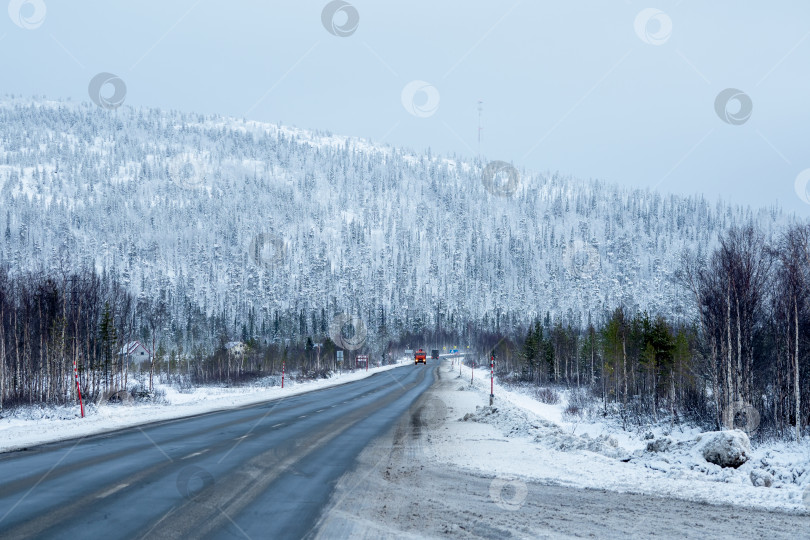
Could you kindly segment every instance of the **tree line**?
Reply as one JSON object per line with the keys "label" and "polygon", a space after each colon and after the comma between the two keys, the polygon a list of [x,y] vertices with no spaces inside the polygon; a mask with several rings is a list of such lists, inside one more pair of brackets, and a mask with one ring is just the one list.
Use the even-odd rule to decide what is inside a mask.
{"label": "tree line", "polygon": [[129,313],[134,303],[132,296],[117,282],[89,272],[65,273],[58,277],[44,274],[31,274],[12,278],[6,269],[0,267],[0,407],[28,403],[61,403],[77,400],[77,379],[88,400],[95,400],[104,394],[127,386],[128,371],[117,355],[121,338],[133,332]]}
{"label": "tree line", "polygon": [[[85,402],[118,401],[134,388],[139,396],[148,397],[158,381],[183,386],[214,383],[237,384],[265,376],[280,375],[284,367],[293,376],[324,377],[338,369],[354,369],[355,355],[349,351],[342,366],[335,363],[337,347],[327,334],[328,322],[326,311],[321,309],[322,322],[313,314],[310,320],[303,311],[276,313],[272,323],[258,326],[251,315],[247,321],[231,320],[224,314],[205,315],[198,308],[186,307],[190,315],[184,322],[170,316],[169,302],[192,303],[187,299],[168,298],[162,291],[153,298],[144,296],[135,297],[114,277],[89,270],[58,272],[13,273],[0,264],[0,409],[19,405],[77,403],[79,390]],[[129,354],[127,344],[139,341],[150,352],[146,362],[137,362]],[[367,352],[378,341],[373,337],[358,352]],[[373,362],[381,363],[387,359],[379,353]],[[240,338],[238,349],[229,349],[229,345]]]}
{"label": "tree line", "polygon": [[[692,310],[678,317],[621,306],[609,312],[582,318],[548,312],[542,319],[522,321],[512,312],[498,312],[479,321],[447,317],[439,305],[429,326],[425,313],[388,314],[382,305],[361,315],[367,334],[356,351],[346,351],[344,365],[338,365],[332,321],[342,310],[336,299],[325,302],[324,307],[275,311],[270,318],[260,318],[252,308],[244,320],[227,312],[205,314],[193,301],[162,290],[153,296],[135,296],[112,275],[89,270],[12,273],[0,264],[0,406],[39,403],[77,402],[75,369],[86,401],[108,400],[138,384],[148,393],[156,380],[184,384],[235,383],[280,374],[282,369],[307,377],[326,376],[338,369],[352,369],[355,353],[370,354],[373,365],[400,359],[406,349],[459,347],[470,362],[485,365],[494,353],[498,373],[540,385],[556,384],[588,389],[601,400],[603,414],[618,413],[626,424],[641,418],[683,420],[719,428],[745,424],[752,413],[763,430],[799,438],[810,421],[810,301],[810,225],[796,222],[769,236],[752,224],[728,228],[711,251],[684,250],[675,278],[682,295],[692,300]],[[152,353],[151,363],[135,365],[121,350],[132,340],[140,340]],[[169,306],[182,304],[186,318],[173,317]],[[228,344],[235,339],[243,344],[235,354]]]}
{"label": "tree line", "polygon": [[615,410],[624,418],[653,418],[668,414],[674,421],[683,418],[720,428],[748,426],[800,438],[810,419],[810,304],[810,224],[792,223],[770,239],[753,224],[732,227],[720,236],[716,248],[709,253],[686,250],[675,279],[693,302],[694,316],[677,319],[619,307],[598,323],[589,322],[583,327],[552,320],[536,321],[529,329],[520,345],[518,377],[538,384],[554,383],[589,388],[602,399],[604,411]]}

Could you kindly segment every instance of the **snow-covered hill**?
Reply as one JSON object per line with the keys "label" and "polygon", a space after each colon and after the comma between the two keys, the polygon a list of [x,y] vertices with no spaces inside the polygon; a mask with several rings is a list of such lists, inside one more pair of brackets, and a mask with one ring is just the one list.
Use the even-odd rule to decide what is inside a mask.
{"label": "snow-covered hill", "polygon": [[[752,211],[694,197],[687,198],[576,180],[556,174],[503,170],[507,184],[493,183],[489,163],[375,145],[369,141],[236,119],[145,109],[102,110],[92,105],[34,99],[5,98],[0,103],[0,258],[12,271],[85,265],[117,275],[138,294],[166,299],[175,317],[183,317],[186,297],[227,321],[272,325],[276,312],[300,314],[303,327],[325,325],[321,312],[353,311],[362,315],[369,330],[431,327],[439,316],[443,327],[460,329],[469,321],[487,321],[492,327],[510,325],[550,313],[559,316],[597,315],[620,304],[681,316],[688,301],[670,280],[683,246],[708,246],[726,226],[752,216],[767,231],[783,218],[779,209]],[[292,333],[302,330],[296,317]]]}

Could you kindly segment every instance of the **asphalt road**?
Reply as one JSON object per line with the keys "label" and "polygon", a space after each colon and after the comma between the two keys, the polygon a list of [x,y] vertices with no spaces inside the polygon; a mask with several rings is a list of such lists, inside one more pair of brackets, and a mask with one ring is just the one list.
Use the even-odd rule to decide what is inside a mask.
{"label": "asphalt road", "polygon": [[0,454],[0,538],[255,538],[298,538],[311,534],[340,477],[355,467],[359,453],[376,438],[390,430],[434,380],[437,364],[425,366],[406,365],[356,382],[247,407],[154,424],[4,454]]}

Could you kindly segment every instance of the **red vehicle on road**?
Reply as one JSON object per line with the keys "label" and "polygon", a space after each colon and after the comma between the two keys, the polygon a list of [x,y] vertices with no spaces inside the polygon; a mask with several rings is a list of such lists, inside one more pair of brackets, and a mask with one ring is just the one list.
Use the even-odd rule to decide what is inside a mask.
{"label": "red vehicle on road", "polygon": [[421,362],[422,364],[426,364],[426,352],[422,349],[420,348],[419,350],[414,353],[414,357],[415,365],[420,363]]}

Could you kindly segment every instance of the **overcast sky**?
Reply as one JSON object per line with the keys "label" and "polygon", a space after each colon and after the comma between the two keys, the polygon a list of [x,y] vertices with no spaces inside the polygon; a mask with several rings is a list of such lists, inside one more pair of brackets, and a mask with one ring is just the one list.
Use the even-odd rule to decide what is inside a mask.
{"label": "overcast sky", "polygon": [[683,0],[645,1],[586,1],[354,0],[333,5],[325,0],[256,1],[179,0],[116,2],[96,0],[12,0],[0,26],[0,65],[3,93],[89,101],[88,84],[98,72],[113,73],[126,83],[125,104],[229,115],[330,131],[416,149],[473,157],[478,153],[478,100],[483,100],[481,152],[486,159],[511,161],[519,168],[560,173],[683,194],[705,193],[708,197],[757,206],[775,203],[804,217],[810,215],[810,199],[802,188],[810,179],[810,135],[810,3],[805,0],[765,2]]}

